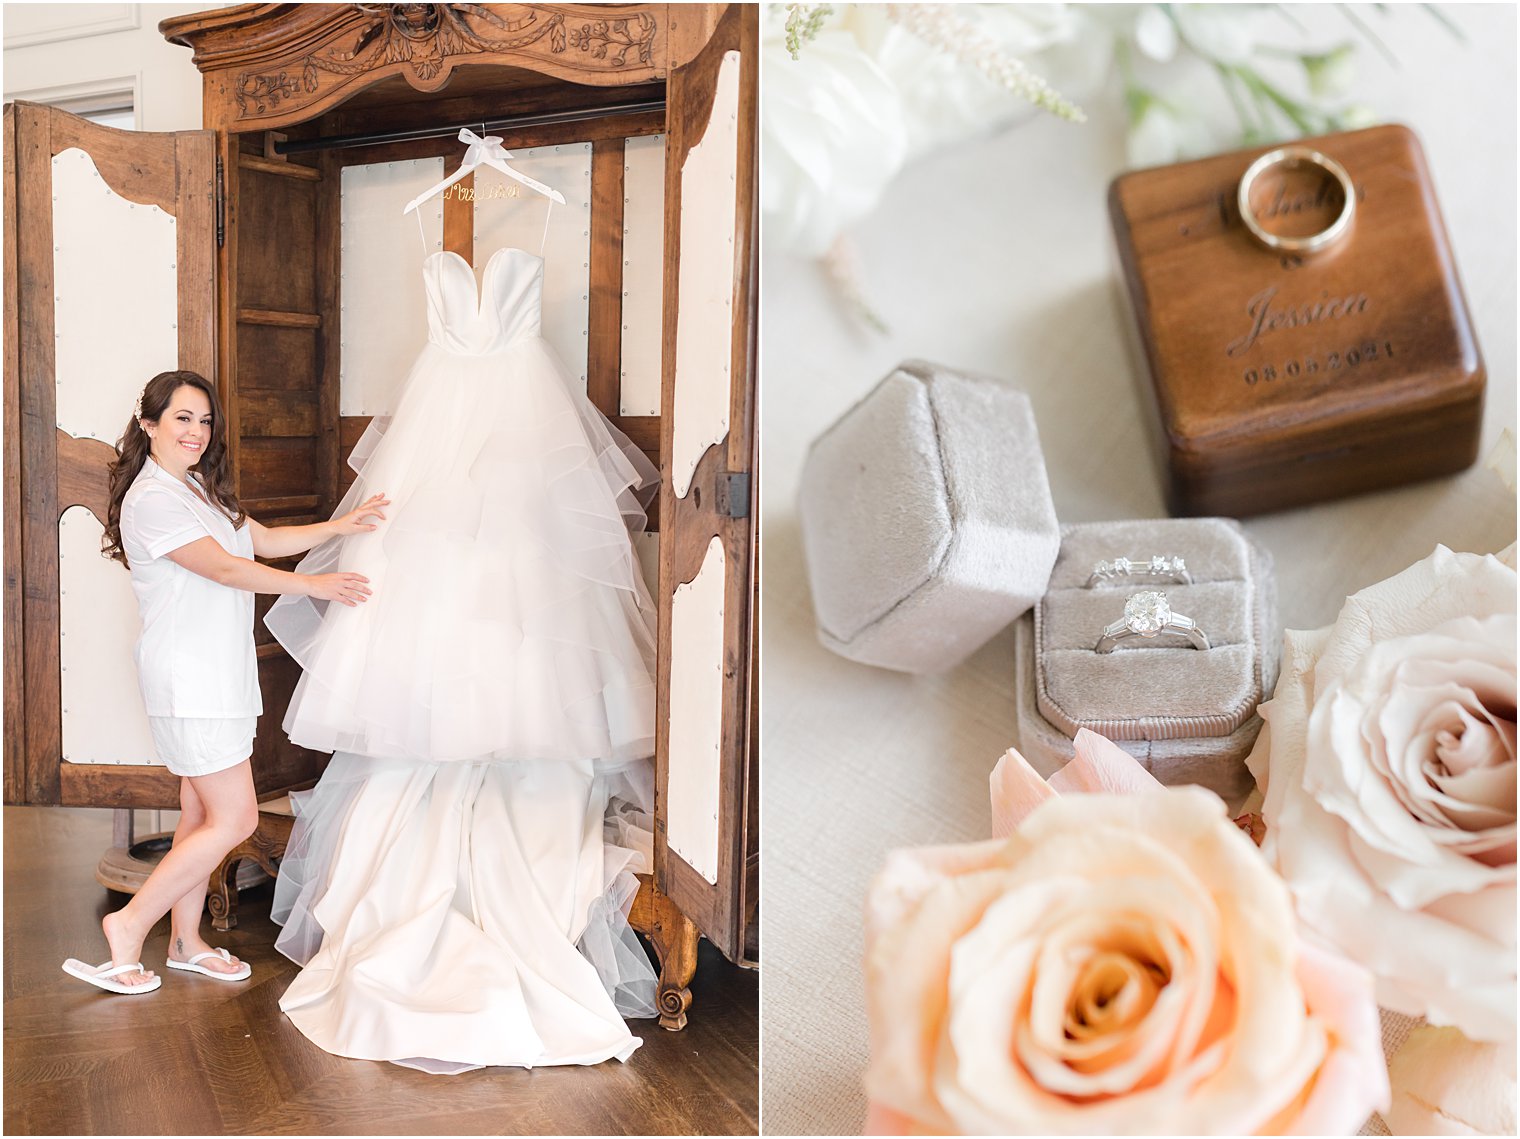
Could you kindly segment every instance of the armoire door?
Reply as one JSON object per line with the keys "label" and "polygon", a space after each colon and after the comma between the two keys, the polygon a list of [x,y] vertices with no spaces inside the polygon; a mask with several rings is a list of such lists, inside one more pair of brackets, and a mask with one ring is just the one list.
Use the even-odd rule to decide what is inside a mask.
{"label": "armoire door", "polygon": [[109,129],[47,106],[15,102],[4,110],[5,244],[5,706],[4,797],[7,804],[176,807],[179,780],[156,763],[131,655],[139,620],[126,569],[100,555],[114,447],[148,378],[181,367],[217,379],[214,305],[218,217],[214,131],[155,134]]}
{"label": "armoire door", "polygon": [[757,882],[750,846],[753,749],[751,711],[754,490],[754,201],[757,13],[752,6],[730,5],[701,53],[671,70],[667,95],[665,341],[661,451],[668,457],[661,491],[660,632],[657,726],[656,877],[661,890],[733,961],[745,957],[746,923],[753,915]]}

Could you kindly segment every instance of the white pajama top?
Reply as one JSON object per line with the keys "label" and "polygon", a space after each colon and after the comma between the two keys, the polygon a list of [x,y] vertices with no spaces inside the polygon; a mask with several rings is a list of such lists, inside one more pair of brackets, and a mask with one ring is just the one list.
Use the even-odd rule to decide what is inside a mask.
{"label": "white pajama top", "polygon": [[256,716],[262,712],[253,634],[254,594],[220,584],[180,566],[165,555],[208,535],[234,556],[252,559],[254,551],[250,524],[236,530],[229,518],[149,458],[128,490],[121,506],[120,531],[143,626],[134,651],[146,712],[150,717],[225,718]]}

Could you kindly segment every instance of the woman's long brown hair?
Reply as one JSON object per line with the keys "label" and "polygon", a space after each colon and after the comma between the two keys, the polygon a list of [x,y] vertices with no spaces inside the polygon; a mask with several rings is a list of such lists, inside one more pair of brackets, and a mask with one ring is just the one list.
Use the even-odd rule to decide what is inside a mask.
{"label": "woman's long brown hair", "polygon": [[240,528],[247,517],[236,498],[227,456],[223,413],[214,386],[198,373],[182,370],[161,372],[149,381],[142,394],[139,414],[134,414],[116,445],[117,458],[110,467],[108,514],[102,545],[102,555],[128,565],[120,534],[120,512],[124,497],[141,470],[151,451],[151,440],[140,423],[147,422],[157,424],[176,391],[183,386],[195,387],[207,397],[211,410],[211,434],[200,458],[190,469],[198,474],[210,500],[232,520],[235,528]]}

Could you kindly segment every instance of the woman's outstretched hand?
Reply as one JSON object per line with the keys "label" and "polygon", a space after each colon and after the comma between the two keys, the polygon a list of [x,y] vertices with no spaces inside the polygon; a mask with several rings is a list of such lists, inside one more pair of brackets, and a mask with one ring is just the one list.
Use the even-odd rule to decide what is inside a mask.
{"label": "woman's outstretched hand", "polygon": [[352,572],[336,572],[319,575],[310,575],[305,578],[308,585],[309,596],[319,599],[337,601],[349,606],[354,606],[367,600],[372,593],[368,586],[368,577]]}
{"label": "woman's outstretched hand", "polygon": [[346,536],[376,530],[378,523],[364,521],[368,518],[374,518],[382,521],[386,518],[382,508],[389,505],[390,501],[382,492],[372,496],[353,511],[332,520],[331,526],[335,535]]}

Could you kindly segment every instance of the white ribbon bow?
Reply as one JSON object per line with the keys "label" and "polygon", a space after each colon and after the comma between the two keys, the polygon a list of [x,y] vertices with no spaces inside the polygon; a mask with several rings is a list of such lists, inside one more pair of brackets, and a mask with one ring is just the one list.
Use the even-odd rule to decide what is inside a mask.
{"label": "white ribbon bow", "polygon": [[459,141],[466,143],[468,148],[462,162],[463,167],[471,167],[492,160],[504,162],[512,155],[503,148],[503,138],[496,136],[481,137],[466,127],[460,130],[458,137]]}

